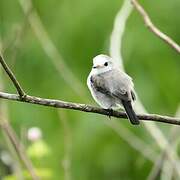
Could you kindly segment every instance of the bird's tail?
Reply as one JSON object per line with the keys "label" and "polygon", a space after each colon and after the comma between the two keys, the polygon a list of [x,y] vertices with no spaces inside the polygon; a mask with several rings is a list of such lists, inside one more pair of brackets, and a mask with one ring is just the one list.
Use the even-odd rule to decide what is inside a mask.
{"label": "bird's tail", "polygon": [[122,105],[123,105],[125,110],[128,117],[128,118],[133,125],[139,125],[140,123],[140,122],[134,111],[132,107],[132,105],[130,101],[126,101],[122,100]]}

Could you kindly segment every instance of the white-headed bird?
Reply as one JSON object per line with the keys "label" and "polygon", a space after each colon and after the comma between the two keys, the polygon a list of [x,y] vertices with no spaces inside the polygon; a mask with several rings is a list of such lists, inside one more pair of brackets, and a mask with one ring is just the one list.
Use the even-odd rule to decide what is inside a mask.
{"label": "white-headed bird", "polygon": [[106,55],[101,54],[101,55],[96,56],[93,60],[93,66],[91,71],[88,77],[87,82],[88,88],[89,88],[92,95],[95,100],[102,108],[107,109],[108,109],[110,113],[113,109],[117,109],[121,107],[124,107],[124,109],[130,121],[133,125],[137,125],[140,123],[132,107],[132,103],[136,98],[134,90],[134,85],[132,81],[132,78],[124,72],[119,69],[113,61],[112,58]]}

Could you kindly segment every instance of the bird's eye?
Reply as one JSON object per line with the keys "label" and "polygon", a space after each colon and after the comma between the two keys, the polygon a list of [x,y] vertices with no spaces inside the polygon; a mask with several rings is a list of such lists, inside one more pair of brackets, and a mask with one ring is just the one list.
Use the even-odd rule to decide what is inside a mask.
{"label": "bird's eye", "polygon": [[108,66],[108,62],[106,62],[105,61],[104,66]]}

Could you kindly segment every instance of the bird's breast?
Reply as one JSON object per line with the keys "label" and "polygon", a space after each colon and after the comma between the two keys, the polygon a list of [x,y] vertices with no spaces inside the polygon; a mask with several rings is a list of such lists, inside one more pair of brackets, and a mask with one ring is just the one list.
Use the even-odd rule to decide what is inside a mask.
{"label": "bird's breast", "polygon": [[111,107],[115,107],[116,106],[115,99],[109,96],[108,95],[101,92],[96,89],[94,85],[93,76],[90,76],[88,80],[88,86],[90,90],[91,94],[96,102],[103,108],[107,109]]}

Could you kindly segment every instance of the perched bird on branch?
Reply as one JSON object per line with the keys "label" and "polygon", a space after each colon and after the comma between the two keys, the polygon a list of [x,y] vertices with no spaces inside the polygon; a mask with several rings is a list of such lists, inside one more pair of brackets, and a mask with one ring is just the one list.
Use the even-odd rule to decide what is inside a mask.
{"label": "perched bird on branch", "polygon": [[113,61],[112,58],[106,55],[101,54],[101,55],[96,56],[93,60],[93,66],[91,71],[87,79],[87,84],[94,99],[102,108],[109,110],[109,113],[111,113],[113,109],[118,109],[121,107],[123,107],[130,121],[133,125],[137,125],[140,123],[132,107],[132,102],[136,100],[134,89],[134,85],[132,81],[132,78],[124,72],[119,69]]}

